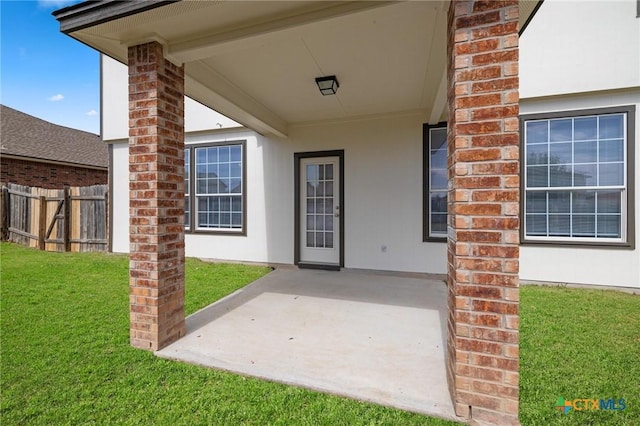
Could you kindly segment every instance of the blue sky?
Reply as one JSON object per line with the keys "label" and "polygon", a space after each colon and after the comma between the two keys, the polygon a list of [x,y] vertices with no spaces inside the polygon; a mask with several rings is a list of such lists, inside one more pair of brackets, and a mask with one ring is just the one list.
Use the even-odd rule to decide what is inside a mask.
{"label": "blue sky", "polygon": [[79,2],[59,0],[36,0],[26,1],[0,0],[0,103],[34,116],[61,125],[99,134],[100,101],[99,56],[97,52],[70,37],[60,33],[58,23],[51,13],[55,10]]}

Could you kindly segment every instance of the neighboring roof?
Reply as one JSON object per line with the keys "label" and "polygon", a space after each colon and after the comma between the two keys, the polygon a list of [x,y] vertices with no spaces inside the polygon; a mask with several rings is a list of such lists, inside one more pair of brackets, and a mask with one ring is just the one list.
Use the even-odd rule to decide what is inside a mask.
{"label": "neighboring roof", "polygon": [[95,134],[54,124],[0,104],[0,155],[45,161],[74,164],[102,168],[108,168],[108,146]]}

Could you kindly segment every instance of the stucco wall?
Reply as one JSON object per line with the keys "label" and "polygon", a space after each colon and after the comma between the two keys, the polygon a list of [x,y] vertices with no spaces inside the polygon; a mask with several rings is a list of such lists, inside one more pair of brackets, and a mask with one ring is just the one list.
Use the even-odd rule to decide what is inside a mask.
{"label": "stucco wall", "polygon": [[[370,269],[446,273],[446,244],[422,242],[422,118],[418,115],[390,116],[358,121],[324,123],[291,127],[289,139],[268,139],[250,131],[226,133],[210,129],[232,127],[236,124],[188,99],[186,111],[187,143],[247,139],[247,236],[186,235],[186,255],[224,259],[286,263],[293,263],[294,228],[293,158],[294,152],[345,149],[345,266]],[[636,1],[576,3],[546,0],[520,40],[520,74],[521,114],[636,104],[635,177],[636,244],[640,244],[640,148],[640,19],[636,18]],[[522,245],[519,276],[524,280],[614,285],[640,288],[640,250],[624,249]],[[114,224],[113,250],[119,252],[128,252],[128,171],[126,67],[106,57],[102,69],[107,77],[103,97],[104,139],[113,142]]]}
{"label": "stucco wall", "polygon": [[520,98],[527,98],[633,87],[640,85],[640,20],[637,16],[636,0],[580,1],[545,0],[520,39]]}
{"label": "stucco wall", "polygon": [[[292,263],[294,234],[293,153],[337,149],[345,149],[345,267],[439,273],[445,273],[445,243],[422,243],[422,122],[419,115],[410,116],[380,118],[372,120],[293,127],[289,139],[268,139],[249,131],[239,132],[205,132],[187,134],[187,143],[215,142],[243,139],[247,140],[247,236],[220,236],[186,234],[186,254],[190,256],[235,260]],[[534,246],[522,245],[520,259],[521,279],[528,280],[640,287],[640,255],[638,250],[578,247]],[[113,148],[114,210],[114,251],[128,252],[128,145],[124,141]],[[572,96],[550,100],[521,101],[522,114],[635,104],[640,113],[640,93],[637,89],[626,93]],[[635,210],[640,211],[640,186],[636,177]],[[640,150],[636,149],[635,158],[637,178]],[[639,227],[636,219],[636,241],[640,241]],[[640,126],[636,126],[636,140],[640,140]],[[386,252],[381,251],[382,245],[388,246]]]}
{"label": "stucco wall", "polygon": [[[214,142],[243,139],[247,141],[247,236],[231,236],[186,234],[186,254],[190,256],[224,259],[283,263],[294,263],[294,153],[338,149],[345,150],[345,204],[342,209],[345,216],[345,267],[418,272],[445,273],[446,263],[446,248],[444,243],[422,243],[422,121],[418,114],[350,122],[293,127],[289,139],[268,139],[251,132],[236,132],[223,134],[205,133],[187,135],[187,143]],[[116,191],[114,203],[114,251],[128,251],[128,194],[124,191]],[[126,188],[125,172],[128,148],[126,144],[114,145],[114,176],[121,180],[115,184]]]}
{"label": "stucco wall", "polygon": [[[128,70],[125,65],[107,56],[101,55],[101,72],[104,77],[101,93],[102,106],[101,110],[102,118],[102,138],[106,141],[114,141],[128,138]],[[185,131],[190,132],[213,129],[241,127],[238,123],[187,97],[185,101]]]}
{"label": "stucco wall", "polygon": [[635,165],[634,193],[635,197],[635,234],[636,246],[635,250],[623,249],[584,247],[561,247],[549,245],[541,246],[521,245],[520,278],[526,280],[578,283],[623,286],[640,288],[640,251],[637,247],[640,242],[640,223],[638,219],[640,211],[640,152],[638,148],[640,140],[640,87],[632,90],[566,96],[534,100],[521,100],[520,114],[542,113],[628,105],[636,105],[635,130],[635,153],[632,161]]}

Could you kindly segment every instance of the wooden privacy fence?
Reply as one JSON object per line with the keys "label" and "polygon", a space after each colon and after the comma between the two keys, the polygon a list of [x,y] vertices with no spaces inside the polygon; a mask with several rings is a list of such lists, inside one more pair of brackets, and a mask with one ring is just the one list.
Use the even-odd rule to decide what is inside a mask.
{"label": "wooden privacy fence", "polygon": [[107,185],[99,185],[84,187],[66,187],[62,190],[35,188],[12,184],[2,187],[1,208],[1,222],[2,239],[48,251],[84,252],[89,251],[109,251],[107,221],[108,199]]}

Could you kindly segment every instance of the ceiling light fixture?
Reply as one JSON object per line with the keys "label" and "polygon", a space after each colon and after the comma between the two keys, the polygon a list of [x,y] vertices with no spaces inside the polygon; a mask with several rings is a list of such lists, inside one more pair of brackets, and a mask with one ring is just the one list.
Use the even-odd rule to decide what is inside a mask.
{"label": "ceiling light fixture", "polygon": [[324,96],[336,94],[339,84],[337,80],[335,75],[331,76],[319,77],[315,79],[317,85],[320,91]]}

